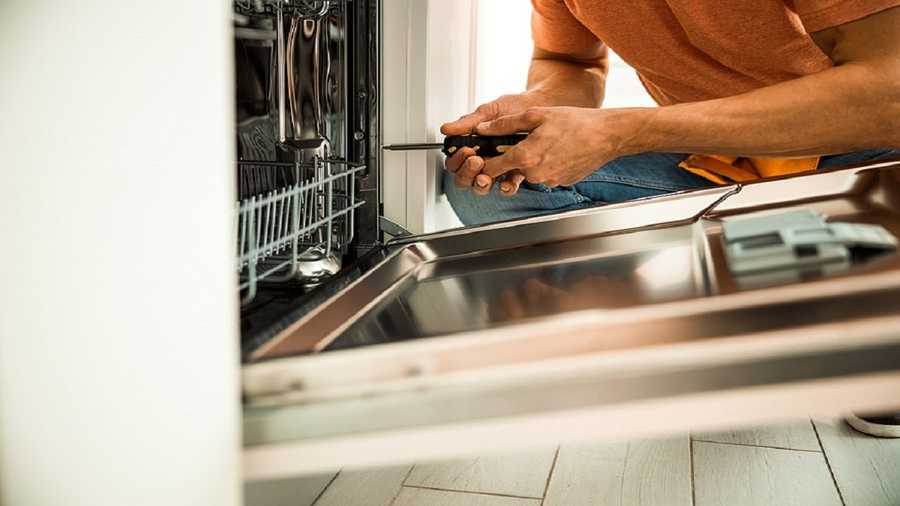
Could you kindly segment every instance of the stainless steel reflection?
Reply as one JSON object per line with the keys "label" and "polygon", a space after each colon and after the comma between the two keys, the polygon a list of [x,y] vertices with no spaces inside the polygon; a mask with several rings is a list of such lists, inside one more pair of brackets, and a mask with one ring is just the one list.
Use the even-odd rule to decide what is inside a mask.
{"label": "stainless steel reflection", "polygon": [[288,33],[285,43],[286,47],[284,65],[288,103],[287,118],[282,118],[282,122],[289,119],[290,128],[285,131],[283,141],[290,145],[294,141],[301,141],[300,148],[311,141],[327,144],[326,156],[332,151],[344,154],[346,142],[346,116],[342,98],[346,92],[345,78],[343,74],[346,45],[345,27],[338,22],[340,18],[327,16],[310,19],[294,13],[290,19]]}
{"label": "stainless steel reflection", "polygon": [[[344,4],[334,4],[334,15],[308,17],[305,10],[284,9],[279,4],[271,15],[248,18],[254,29],[244,27],[235,33],[238,38],[237,64],[238,68],[238,120],[240,125],[253,118],[258,126],[264,117],[275,131],[255,130],[254,135],[266,137],[272,152],[277,142],[300,150],[304,161],[314,155],[329,156],[333,153],[342,158],[347,156],[347,77],[344,73],[347,63],[347,39]],[[275,41],[258,35],[274,32]],[[326,1],[318,6],[329,6]]]}
{"label": "stainless steel reflection", "polygon": [[335,349],[424,337],[445,335],[477,330],[588,309],[609,310],[709,295],[709,289],[703,274],[703,260],[694,251],[695,234],[704,232],[695,225],[688,224],[615,236],[586,238],[505,251],[498,251],[471,257],[439,259],[422,265],[408,281],[392,288],[381,301],[346,329],[328,348]]}

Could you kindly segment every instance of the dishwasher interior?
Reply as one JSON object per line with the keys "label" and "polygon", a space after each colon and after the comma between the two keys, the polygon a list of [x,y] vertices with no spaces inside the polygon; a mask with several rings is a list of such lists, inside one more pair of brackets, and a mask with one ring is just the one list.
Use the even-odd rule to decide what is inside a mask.
{"label": "dishwasher interior", "polygon": [[381,240],[379,223],[378,96],[378,10],[375,1],[322,0],[234,1],[234,47],[237,153],[236,173],[238,193],[235,216],[237,235],[236,259],[242,308],[242,339],[245,349],[269,337],[269,327],[298,300],[306,300],[315,288],[377,246]]}
{"label": "dishwasher interior", "polygon": [[895,407],[900,375],[900,264],[896,238],[900,236],[900,162],[891,160],[745,184],[735,184],[548,216],[381,241],[381,137],[380,3],[366,0],[235,3],[235,62],[237,73],[237,258],[242,309],[245,476],[256,478],[433,456],[499,445],[635,432],[648,433],[804,415],[810,411]]}

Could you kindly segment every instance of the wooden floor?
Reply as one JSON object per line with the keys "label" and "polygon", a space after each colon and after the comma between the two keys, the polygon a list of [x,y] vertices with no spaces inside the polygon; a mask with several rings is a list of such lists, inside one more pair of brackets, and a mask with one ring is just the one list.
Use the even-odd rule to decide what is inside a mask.
{"label": "wooden floor", "polygon": [[811,422],[722,433],[577,445],[503,455],[486,455],[439,463],[425,463],[359,471],[344,471],[294,479],[248,483],[245,488],[246,506],[593,506],[900,506],[900,439],[881,439],[860,435],[839,419],[817,419]]}

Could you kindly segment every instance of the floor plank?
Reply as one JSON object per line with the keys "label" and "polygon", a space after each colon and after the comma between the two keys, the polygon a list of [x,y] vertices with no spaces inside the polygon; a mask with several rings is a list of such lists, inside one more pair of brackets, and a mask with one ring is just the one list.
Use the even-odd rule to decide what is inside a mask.
{"label": "floor plank", "polygon": [[411,465],[363,470],[341,471],[326,489],[313,506],[350,506],[354,505],[377,506],[390,506],[399,492],[404,480],[409,473]]}
{"label": "floor plank", "polygon": [[770,426],[739,429],[714,433],[693,434],[694,441],[704,441],[788,449],[812,451],[821,451],[816,434],[811,423],[808,419],[804,422]]}
{"label": "floor plank", "polygon": [[537,499],[519,498],[470,493],[403,487],[393,506],[421,506],[425,505],[432,506],[540,506],[541,502]]}
{"label": "floor plank", "polygon": [[543,506],[595,505],[610,506],[628,506],[638,504],[645,506],[691,506],[690,457],[690,441],[688,435],[674,438],[635,440],[594,444],[563,445],[560,450]]}
{"label": "floor plank", "polygon": [[698,441],[693,444],[695,506],[843,506],[822,453],[738,445],[711,443]]}
{"label": "floor plank", "polygon": [[283,479],[245,482],[244,487],[244,506],[311,506],[316,499],[333,479],[336,473],[327,473],[318,475],[287,478]]}
{"label": "floor plank", "polygon": [[547,450],[486,455],[443,462],[417,464],[406,481],[406,485],[437,489],[496,494],[524,497],[542,498],[556,452],[555,447]]}
{"label": "floor plank", "polygon": [[840,419],[828,420],[815,419],[815,426],[821,439],[822,445],[846,506],[900,506],[900,439],[887,439],[868,436],[857,432]]}

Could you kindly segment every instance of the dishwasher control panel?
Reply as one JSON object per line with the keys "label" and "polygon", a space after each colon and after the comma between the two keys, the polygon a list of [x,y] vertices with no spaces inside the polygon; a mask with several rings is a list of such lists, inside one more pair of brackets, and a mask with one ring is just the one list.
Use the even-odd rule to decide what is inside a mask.
{"label": "dishwasher control panel", "polygon": [[836,272],[846,269],[854,263],[870,257],[897,250],[897,238],[880,225],[853,223],[828,223],[826,217],[809,210],[792,211],[724,222],[722,238],[730,271],[742,285],[795,280],[814,274]]}

